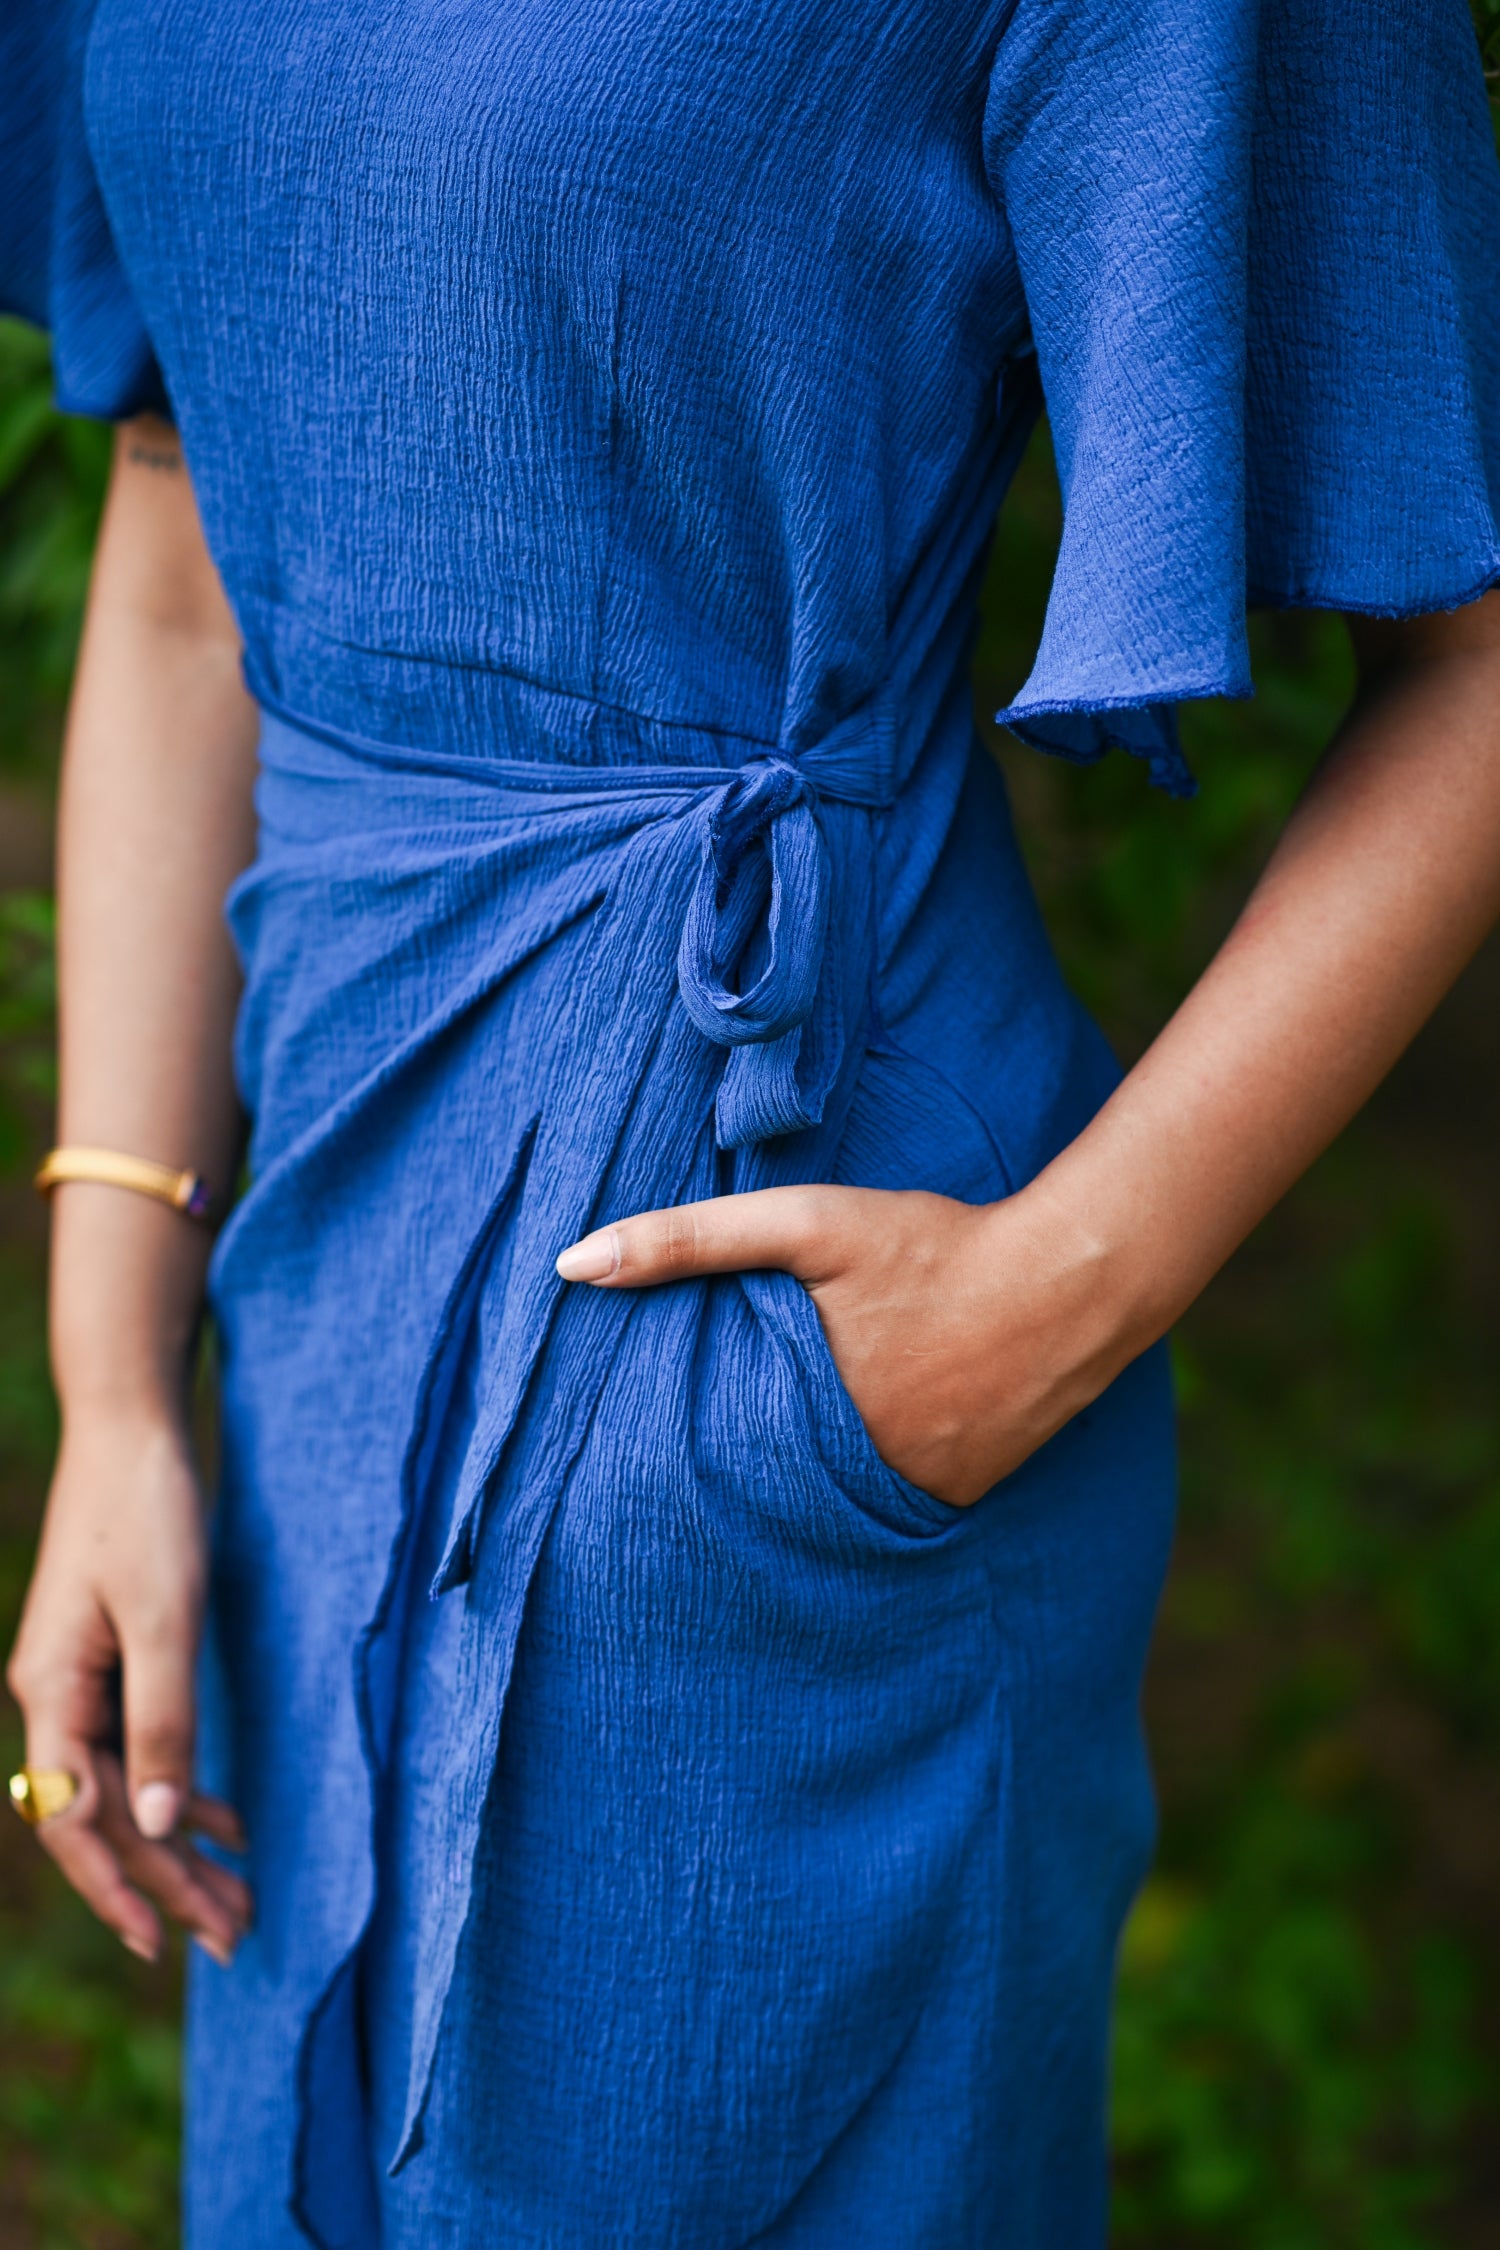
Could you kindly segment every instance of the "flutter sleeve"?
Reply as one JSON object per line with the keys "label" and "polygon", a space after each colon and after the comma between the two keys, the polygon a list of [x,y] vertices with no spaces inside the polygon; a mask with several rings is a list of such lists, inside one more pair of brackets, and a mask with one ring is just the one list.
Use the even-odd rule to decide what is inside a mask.
{"label": "flutter sleeve", "polygon": [[0,308],[51,330],[57,402],[66,412],[111,419],[146,410],[170,411],[150,342],[119,258],[87,146],[81,86],[92,0],[6,0],[0,11]]}
{"label": "flutter sleeve", "polygon": [[1500,171],[1467,0],[1063,0],[1019,0],[998,47],[986,117],[986,160],[1015,242],[1064,496],[1063,536],[1036,666],[1002,721],[1035,746],[1088,760],[1115,743],[1149,757],[1154,779],[1180,794],[1193,786],[1176,743],[1175,706],[1186,698],[1249,693],[1246,604],[1293,605],[1397,616],[1460,606],[1500,580]]}

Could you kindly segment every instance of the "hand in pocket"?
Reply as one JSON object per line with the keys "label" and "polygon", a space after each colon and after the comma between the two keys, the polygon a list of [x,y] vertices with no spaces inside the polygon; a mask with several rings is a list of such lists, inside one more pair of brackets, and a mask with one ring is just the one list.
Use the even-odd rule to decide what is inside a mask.
{"label": "hand in pocket", "polygon": [[912,1483],[955,1506],[975,1502],[1102,1390],[1140,1345],[1126,1344],[1084,1237],[1049,1220],[1022,1196],[979,1207],[931,1193],[801,1185],[755,1191],[633,1216],[591,1233],[557,1258],[564,1280],[625,1289],[709,1274],[766,1268],[788,1271],[809,1290],[836,1364],[881,1457]]}

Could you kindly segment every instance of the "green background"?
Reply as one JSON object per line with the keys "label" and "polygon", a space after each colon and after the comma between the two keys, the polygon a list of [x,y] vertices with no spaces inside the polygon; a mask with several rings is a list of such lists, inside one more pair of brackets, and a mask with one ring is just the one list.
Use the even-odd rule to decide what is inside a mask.
{"label": "green background", "polygon": [[[1185,1453],[1182,1528],[1147,1692],[1163,1806],[1163,1847],[1123,1948],[1115,2075],[1116,2239],[1167,2250],[1489,2250],[1500,2228],[1500,1446],[1494,1400],[1500,1285],[1500,948],[1491,943],[1369,1109],[1207,1293],[1176,1341]],[[43,1339],[43,1218],[25,1178],[47,1138],[51,1079],[50,822],[57,742],[108,449],[108,434],[50,410],[45,346],[29,330],[0,322],[0,1639],[9,1640],[35,1533],[54,1428]],[[998,741],[1042,900],[1071,978],[1129,1059],[1203,967],[1348,699],[1351,659],[1337,619],[1287,614],[1253,621],[1257,700],[1190,711],[1183,732],[1203,790],[1186,806],[1150,794],[1134,760],[1079,772]],[[164,2250],[175,2240],[176,1972],[143,1969],[73,1903],[18,1822],[0,1825],[0,2250]],[[1045,600],[1059,512],[1044,436],[1036,441],[999,529],[978,666],[979,707],[992,710],[1024,676]],[[1500,0],[1477,0],[1482,32],[1500,63]],[[14,1711],[0,1705],[0,1764],[20,1755]]]}

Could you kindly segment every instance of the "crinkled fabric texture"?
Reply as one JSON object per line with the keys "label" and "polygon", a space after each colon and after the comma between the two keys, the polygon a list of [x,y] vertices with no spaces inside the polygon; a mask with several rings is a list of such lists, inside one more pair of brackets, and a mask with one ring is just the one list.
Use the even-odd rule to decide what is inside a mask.
{"label": "crinkled fabric texture", "polygon": [[720,1190],[816,1177],[990,1199],[1030,1173],[1083,1122],[1113,1080],[1108,1056],[1059,983],[1013,850],[999,784],[958,712],[887,810],[819,793],[809,861],[766,834],[782,897],[735,955],[733,879],[712,953],[744,991],[769,990],[771,939],[822,949],[817,1004],[795,1034],[815,1047],[816,1123],[726,1151],[722,1131],[781,1085],[771,1040],[721,1046],[699,1029],[692,904],[718,832],[765,800],[760,767],[681,766],[678,729],[654,766],[598,765],[535,762],[422,758],[267,721],[260,858],[231,901],[250,980],[240,1042],[257,1178],[218,1249],[214,1287],[225,1358],[225,1483],[219,1520],[211,1767],[246,1809],[259,1919],[232,1972],[198,1977],[192,2031],[189,2240],[202,2244],[465,2244],[924,2243],[1098,2241],[1103,2229],[1103,2102],[1111,1949],[1152,1832],[1136,1690],[1169,1534],[1173,1484],[1166,1376],[1155,1354],[978,1511],[958,1513],[896,1477],[872,1451],[800,1286],[774,1273],[625,1297],[560,1287],[552,1256],[595,1219]]}
{"label": "crinkled fabric texture", "polygon": [[165,402],[152,344],[180,409],[207,525],[247,638],[252,679],[296,709],[380,737],[417,720],[486,742],[506,675],[645,715],[800,743],[880,687],[893,615],[943,525],[980,545],[990,513],[997,387],[1044,389],[1068,506],[1061,555],[1036,668],[1003,718],[1035,746],[1086,759],[1115,742],[1146,757],[1163,786],[1188,788],[1171,714],[1182,699],[1248,692],[1245,599],[1398,615],[1457,605],[1500,578],[1500,182],[1472,27],[1463,0],[1355,0],[1339,14],[1323,0],[969,0],[935,27],[908,9],[820,13],[804,0],[763,8],[389,0],[372,10],[251,0],[208,14],[191,0],[105,1],[90,43],[91,0],[14,0],[1,25],[0,302],[54,325],[63,403],[105,415]]}
{"label": "crinkled fabric texture", "polygon": [[673,0],[28,0],[5,15],[5,301],[53,322],[64,400],[106,415],[170,400],[264,713],[260,854],[230,902],[248,979],[238,1044],[254,1178],[215,1255],[225,1454],[204,1687],[206,1771],[246,1812],[259,1917],[231,1972],[194,1970],[187,2231],[195,2250],[460,2246],[1093,2250],[1104,2236],[1103,2127],[1110,1961],[1152,1833],[1136,1693],[1171,1525],[1171,1416],[1154,1353],[973,1512],[947,1510],[875,1455],[799,1287],[772,1273],[625,1297],[562,1288],[551,1261],[587,1225],[634,1208],[785,1180],[832,1179],[990,1200],[1025,1182],[1093,1113],[1114,1072],[1047,953],[993,770],[973,749],[965,665],[987,528],[1044,399],[1065,484],[1065,534],[1036,671],[1007,717],[1031,741],[1083,758],[1119,741],[1183,789],[1171,711],[1185,697],[1244,691],[1246,596],[1400,613],[1466,600],[1497,576],[1497,174],[1463,0],[1333,11],[1310,0],[680,6]]}
{"label": "crinkled fabric texture", "polygon": [[107,419],[143,411],[169,411],[143,321],[119,262],[91,158],[82,113],[82,65],[89,27],[88,8],[24,0],[0,13],[0,249],[0,308],[51,329],[56,396],[64,411]]}

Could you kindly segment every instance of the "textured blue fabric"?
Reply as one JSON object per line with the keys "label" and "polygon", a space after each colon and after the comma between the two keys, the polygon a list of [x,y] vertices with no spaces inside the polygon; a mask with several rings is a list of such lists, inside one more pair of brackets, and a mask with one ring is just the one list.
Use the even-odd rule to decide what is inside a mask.
{"label": "textured blue fabric", "polygon": [[0,303],[0,308],[52,328],[56,395],[63,410],[104,419],[142,410],[167,411],[167,401],[143,323],[119,263],[87,145],[81,106],[81,68],[89,25],[88,9],[28,2],[0,11]]}
{"label": "textured blue fabric", "polygon": [[[259,1925],[231,1975],[201,1973],[194,2008],[192,2239],[282,2243],[266,2193],[295,2155],[295,2208],[318,2240],[338,2244],[834,2241],[1097,2241],[1102,2229],[1102,2113],[1109,1954],[1151,1834],[1135,1692],[1171,1521],[1171,1447],[1164,1374],[1154,1356],[981,1509],[963,1516],[906,1484],[872,1453],[799,1286],[773,1273],[625,1298],[563,1288],[551,1255],[595,1218],[720,1189],[826,1177],[990,1199],[1031,1174],[1084,1120],[1113,1080],[1108,1056],[1059,983],[1014,853],[997,776],[970,746],[961,699],[888,809],[787,789],[759,757],[727,770],[663,727],[654,766],[434,758],[266,721],[259,860],[231,902],[250,979],[240,1038],[256,1180],[219,1246],[214,1287],[224,1348],[226,1481],[218,1527],[215,1755],[256,1837]],[[783,855],[783,935],[824,936],[821,1123],[725,1153],[724,1095],[745,1062],[744,1103],[770,1099],[781,1012],[766,1010],[765,1040],[728,1043],[703,991],[683,1005],[703,871],[737,812],[753,804],[815,847],[818,874]],[[708,949],[722,972],[741,924],[732,877]],[[289,1797],[285,1777],[306,1771],[315,1713],[317,1791]],[[361,2026],[370,2108],[357,2108]]]}
{"label": "textured blue fabric", "polygon": [[1171,1524],[1171,1427],[1161,1354],[1151,1354],[973,1512],[949,1510],[876,1456],[799,1286],[774,1272],[627,1296],[563,1288],[552,1258],[592,1222],[685,1197],[804,1178],[1000,1197],[1073,1136],[1114,1082],[1108,1053],[1059,980],[1020,868],[997,775],[973,746],[965,662],[988,527],[1045,393],[1066,490],[1066,531],[1038,666],[1009,717],[1028,738],[1081,757],[1120,741],[1185,788],[1170,712],[1184,697],[1243,690],[1246,594],[1399,612],[1463,600],[1497,575],[1496,176],[1462,0],[1328,12],[1315,0],[819,5],[813,0],[106,0],[70,11],[29,0],[5,21],[25,130],[8,148],[7,301],[53,320],[67,399],[124,413],[165,382],[263,710],[260,854],[230,902],[248,980],[237,1042],[254,1180],[218,1245],[211,1286],[223,1351],[224,1455],[204,1693],[205,1770],[246,1812],[259,1919],[230,1972],[194,1965],[187,2234],[195,2250],[465,2246],[1082,2250],[1101,2241],[1107,2000],[1115,1935],[1151,1840],[1136,1691]]}
{"label": "textured blue fabric", "polygon": [[1091,7],[1021,0],[1001,47],[986,119],[987,151],[1016,243],[1066,501],[1062,546],[1036,667],[1005,719],[1036,746],[1088,757],[1110,738],[1151,758],[1155,779],[1186,786],[1168,706],[1189,697],[1249,693],[1245,600],[1389,614],[1420,613],[1474,599],[1500,576],[1500,174],[1469,13],[1449,0],[1399,8],[1364,0],[1343,11],[1313,0]]}
{"label": "textured blue fabric", "polygon": [[141,312],[178,401],[211,538],[249,641],[252,679],[296,710],[381,738],[430,727],[482,750],[503,720],[508,677],[798,747],[887,679],[888,631],[936,536],[978,548],[994,511],[996,384],[1019,402],[1036,352],[1068,500],[1064,544],[1036,670],[1004,717],[1037,746],[1088,757],[1119,741],[1185,789],[1170,707],[1188,697],[1248,691],[1242,608],[1250,598],[1403,614],[1469,600],[1500,574],[1500,310],[1493,275],[1500,195],[1484,92],[1464,0],[1358,0],[1335,21],[1323,0],[975,0],[936,29],[911,11],[693,10],[544,0],[502,8],[391,0],[375,9],[243,0],[209,18],[187,0],[106,6],[87,59],[88,147],[82,146],[78,70],[92,0],[14,0],[3,21],[0,301],[54,324],[65,403],[122,413],[157,393]]}

